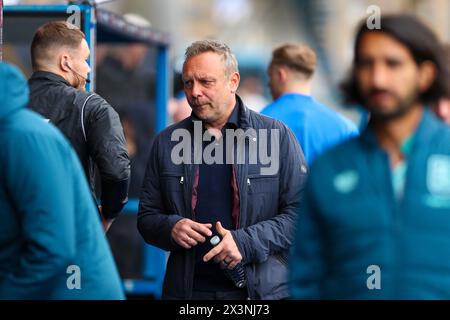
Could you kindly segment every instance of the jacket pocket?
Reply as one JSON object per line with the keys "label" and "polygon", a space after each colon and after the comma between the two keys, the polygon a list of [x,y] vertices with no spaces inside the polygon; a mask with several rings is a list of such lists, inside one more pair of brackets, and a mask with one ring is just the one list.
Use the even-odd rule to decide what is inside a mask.
{"label": "jacket pocket", "polygon": [[288,258],[284,255],[282,253],[278,253],[274,255],[275,258],[285,266],[287,267],[288,265]]}
{"label": "jacket pocket", "polygon": [[279,197],[278,193],[279,189],[279,180],[278,176],[248,175],[247,178],[247,208],[245,216],[246,218],[243,224],[245,226],[254,224],[274,217],[278,212],[278,201]]}
{"label": "jacket pocket", "polygon": [[251,175],[248,175],[247,180],[248,193],[250,194],[267,193],[278,193],[278,176]]}
{"label": "jacket pocket", "polygon": [[185,179],[183,174],[175,172],[163,172],[160,176],[160,180],[161,194],[165,208],[168,214],[177,214],[185,217],[184,194],[184,189]]}
{"label": "jacket pocket", "polygon": [[281,299],[287,298],[289,294],[288,289],[288,267],[283,263],[274,255],[270,255],[266,261],[255,265],[255,271],[254,275],[255,285],[255,297],[262,300]]}
{"label": "jacket pocket", "polygon": [[171,172],[163,172],[160,177],[161,181],[161,186],[164,192],[165,191],[181,192],[183,191],[184,179],[185,181],[183,174],[179,173]]}

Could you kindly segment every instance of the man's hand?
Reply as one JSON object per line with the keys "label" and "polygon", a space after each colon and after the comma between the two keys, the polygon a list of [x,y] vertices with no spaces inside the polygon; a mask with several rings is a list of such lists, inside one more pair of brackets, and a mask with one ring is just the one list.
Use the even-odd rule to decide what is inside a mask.
{"label": "man's hand", "polygon": [[205,241],[205,236],[211,236],[212,234],[211,230],[212,226],[211,224],[201,224],[186,218],[185,218],[178,221],[174,226],[172,230],[171,235],[175,242],[184,248],[189,249],[196,245]]}
{"label": "man's hand", "polygon": [[213,258],[216,263],[221,263],[225,267],[229,269],[233,269],[236,265],[242,261],[242,256],[229,230],[223,228],[220,222],[216,222],[216,229],[219,234],[222,238],[219,244],[211,250],[203,257],[203,261],[206,262]]}
{"label": "man's hand", "polygon": [[108,231],[112,224],[114,220],[115,219],[108,219],[104,218],[104,217],[102,213],[102,206],[100,205],[98,205],[98,210],[100,214],[102,225],[106,234],[107,230]]}
{"label": "man's hand", "polygon": [[102,223],[105,233],[108,231],[112,224],[114,220],[115,219],[107,219],[109,220],[102,219]]}

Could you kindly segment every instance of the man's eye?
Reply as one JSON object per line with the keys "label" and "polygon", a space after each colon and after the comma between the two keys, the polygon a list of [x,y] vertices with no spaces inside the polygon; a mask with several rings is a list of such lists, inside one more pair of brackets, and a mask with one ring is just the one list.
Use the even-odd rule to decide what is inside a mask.
{"label": "man's eye", "polygon": [[401,61],[397,60],[387,60],[387,62],[386,62],[388,66],[392,68],[399,67],[401,65]]}
{"label": "man's eye", "polygon": [[368,59],[362,59],[358,61],[357,66],[360,67],[367,67],[371,65],[372,63],[372,61]]}

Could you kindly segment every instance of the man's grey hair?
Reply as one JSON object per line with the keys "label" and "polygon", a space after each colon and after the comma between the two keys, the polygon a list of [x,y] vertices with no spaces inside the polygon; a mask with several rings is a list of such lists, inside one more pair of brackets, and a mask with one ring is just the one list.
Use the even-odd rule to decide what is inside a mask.
{"label": "man's grey hair", "polygon": [[225,66],[225,72],[227,77],[230,77],[233,73],[238,72],[238,64],[237,60],[235,56],[227,45],[217,40],[201,40],[192,43],[186,50],[185,55],[185,59],[183,67],[189,59],[196,56],[208,52],[212,52],[221,55],[223,61]]}

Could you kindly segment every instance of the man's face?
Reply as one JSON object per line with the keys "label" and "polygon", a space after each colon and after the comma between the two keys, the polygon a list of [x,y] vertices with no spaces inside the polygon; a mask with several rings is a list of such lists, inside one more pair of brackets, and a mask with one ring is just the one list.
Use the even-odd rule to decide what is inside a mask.
{"label": "man's face", "polygon": [[234,106],[234,93],[237,89],[239,82],[239,74],[235,73],[228,77],[226,75],[224,63],[220,55],[212,52],[206,52],[193,57],[187,60],[183,68],[183,78],[184,88],[188,102],[196,116],[204,122],[213,124],[218,121],[221,121],[227,116]]}
{"label": "man's face", "polygon": [[[92,70],[87,63],[90,53],[89,47],[85,39],[83,39],[78,47],[70,53],[71,60],[69,65],[74,71],[86,79],[88,77],[88,73]],[[70,83],[79,89],[84,88],[85,84],[85,80],[73,73],[73,82]]]}
{"label": "man's face", "polygon": [[272,97],[275,100],[282,95],[281,83],[279,82],[281,81],[279,71],[279,67],[271,63],[269,66],[268,71],[269,82],[268,83]]}
{"label": "man's face", "polygon": [[369,32],[362,36],[358,50],[359,62],[356,67],[356,77],[359,91],[364,103],[365,108],[375,117],[385,119],[394,118],[404,114],[417,102],[420,93],[419,87],[420,75],[419,68],[407,47],[388,35],[380,32]]}

